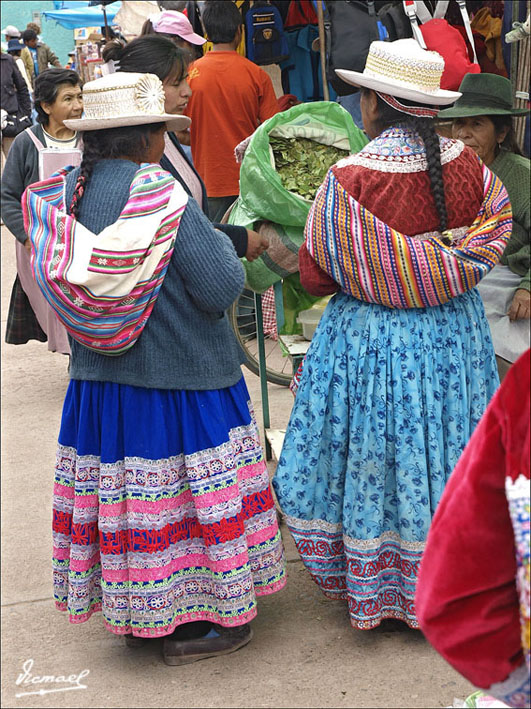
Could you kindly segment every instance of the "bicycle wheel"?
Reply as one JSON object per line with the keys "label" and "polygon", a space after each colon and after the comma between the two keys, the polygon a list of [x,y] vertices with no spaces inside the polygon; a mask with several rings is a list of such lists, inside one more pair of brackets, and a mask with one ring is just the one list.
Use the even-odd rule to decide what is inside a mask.
{"label": "bicycle wheel", "polygon": [[[229,311],[229,320],[237,338],[245,352],[247,359],[245,364],[249,370],[258,375],[259,371],[258,346],[256,316],[254,298],[254,293],[246,289],[235,303],[231,307]],[[266,335],[265,340],[266,368],[266,377],[269,382],[283,386],[288,386],[292,378],[292,367],[290,358],[283,355],[279,342]]]}

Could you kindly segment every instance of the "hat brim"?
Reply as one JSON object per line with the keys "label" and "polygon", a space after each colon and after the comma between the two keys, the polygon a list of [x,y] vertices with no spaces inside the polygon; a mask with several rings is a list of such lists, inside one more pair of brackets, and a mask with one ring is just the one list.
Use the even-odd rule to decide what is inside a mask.
{"label": "hat brim", "polygon": [[401,86],[391,82],[384,81],[374,78],[362,73],[343,69],[336,69],[335,71],[338,76],[346,82],[354,86],[367,88],[384,93],[388,94],[394,97],[418,102],[422,104],[435,105],[446,105],[454,103],[462,94],[459,92],[449,91],[440,89],[435,92],[423,92]]}
{"label": "hat brim", "polygon": [[502,115],[521,116],[526,115],[530,110],[526,108],[516,109],[518,108],[508,109],[498,108],[483,106],[476,106],[464,105],[462,106],[455,106],[441,111],[438,116],[440,118],[450,118],[448,119],[470,117],[484,115]]}
{"label": "hat brim", "polygon": [[203,37],[193,32],[187,35],[181,34],[177,35],[182,39],[192,44],[200,46],[206,43],[208,41]]}
{"label": "hat brim", "polygon": [[191,125],[191,119],[185,115],[167,114],[162,115],[126,116],[96,119],[83,118],[79,119],[68,119],[64,121],[65,126],[73,130],[82,131],[104,130],[105,129],[153,123],[166,122],[168,131],[180,131],[185,130]]}

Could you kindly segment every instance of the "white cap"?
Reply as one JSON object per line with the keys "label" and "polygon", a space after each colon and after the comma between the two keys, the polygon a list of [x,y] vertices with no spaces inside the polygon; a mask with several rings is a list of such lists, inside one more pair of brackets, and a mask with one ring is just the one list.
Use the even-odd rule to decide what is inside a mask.
{"label": "white cap", "polygon": [[14,26],[13,25],[9,25],[4,29],[2,30],[2,34],[12,37],[20,37],[21,35],[20,31]]}

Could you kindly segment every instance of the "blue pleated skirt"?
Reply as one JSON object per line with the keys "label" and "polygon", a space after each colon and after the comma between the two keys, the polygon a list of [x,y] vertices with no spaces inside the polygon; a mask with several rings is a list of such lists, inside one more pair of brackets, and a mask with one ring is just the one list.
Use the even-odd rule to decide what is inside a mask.
{"label": "blue pleated skirt", "polygon": [[420,309],[392,309],[362,302],[343,293],[336,294],[325,310],[306,357],[273,486],[306,567],[327,597],[347,599],[353,627],[373,628],[388,616],[401,619],[418,628],[414,607],[415,579],[430,524],[446,483],[499,382],[490,333],[479,294],[476,288],[442,306]]}

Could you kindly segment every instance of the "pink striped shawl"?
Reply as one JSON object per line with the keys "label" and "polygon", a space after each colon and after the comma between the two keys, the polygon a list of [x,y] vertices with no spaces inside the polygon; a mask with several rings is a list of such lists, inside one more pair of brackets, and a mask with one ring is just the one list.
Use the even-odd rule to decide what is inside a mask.
{"label": "pink striped shawl", "polygon": [[30,185],[23,194],[22,201],[25,228],[32,245],[31,265],[34,277],[44,296],[72,337],[85,346],[102,354],[117,355],[126,351],[137,341],[152,311],[169,264],[182,215],[188,200],[187,194],[171,175],[152,164],[138,169],[130,187],[130,196],[117,221],[98,234],[94,234],[66,212],[64,201],[66,169],[46,180]]}
{"label": "pink striped shawl", "polygon": [[309,214],[305,231],[307,249],[318,265],[340,285],[342,290],[359,299],[393,308],[408,308],[440,305],[474,287],[493,267],[500,259],[512,231],[512,211],[506,190],[502,182],[483,164],[484,197],[480,212],[466,233],[450,247],[444,244],[440,234],[428,235],[424,238],[407,236],[385,224],[348,194],[330,170],[316,197]]}

